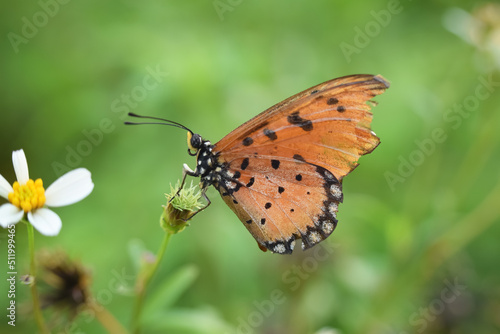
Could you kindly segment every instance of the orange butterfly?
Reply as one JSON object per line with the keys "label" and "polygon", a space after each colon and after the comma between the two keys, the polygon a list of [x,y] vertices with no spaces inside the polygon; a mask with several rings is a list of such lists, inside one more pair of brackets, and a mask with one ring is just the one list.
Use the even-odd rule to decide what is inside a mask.
{"label": "orange butterfly", "polygon": [[201,177],[200,186],[207,205],[198,212],[206,208],[211,203],[205,193],[208,186],[213,185],[220,193],[223,199],[238,217],[256,240],[261,249],[281,254],[289,254],[293,251],[296,239],[302,239],[302,249],[307,249],[327,238],[336,227],[338,206],[343,200],[342,179],[357,166],[357,158],[374,150],[381,141],[370,129],[372,117],[369,104],[370,99],[382,93],[389,87],[389,83],[380,75],[352,75],[331,80],[308,89],[289,98],[268,109],[235,129],[217,143],[213,144],[179,123],[157,118],[128,114],[132,116],[160,120],[168,123],[154,123],[179,127],[188,131],[188,151],[198,162],[194,171],[184,164],[182,187],[187,175]]}

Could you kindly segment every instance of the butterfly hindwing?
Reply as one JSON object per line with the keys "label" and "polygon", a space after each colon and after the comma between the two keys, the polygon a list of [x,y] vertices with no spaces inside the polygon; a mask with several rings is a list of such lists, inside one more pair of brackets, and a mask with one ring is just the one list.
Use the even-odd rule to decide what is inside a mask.
{"label": "butterfly hindwing", "polygon": [[334,175],[322,167],[307,163],[299,159],[278,160],[257,155],[250,157],[242,157],[231,161],[225,164],[227,178],[219,184],[219,190],[226,204],[233,210],[260,245],[276,253],[291,253],[298,238],[302,239],[302,248],[306,249],[323,240],[332,233],[337,224],[336,215],[338,205],[342,200],[342,194],[341,185]]}

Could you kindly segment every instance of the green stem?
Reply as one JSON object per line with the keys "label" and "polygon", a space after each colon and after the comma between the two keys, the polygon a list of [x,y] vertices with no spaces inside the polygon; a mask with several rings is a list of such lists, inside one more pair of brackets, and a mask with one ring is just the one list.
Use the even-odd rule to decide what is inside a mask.
{"label": "green stem", "polygon": [[133,315],[132,324],[133,332],[137,334],[140,333],[140,317],[144,302],[144,299],[147,288],[153,276],[157,270],[162,259],[165,253],[165,251],[172,235],[172,233],[166,232],[163,240],[155,260],[154,264],[145,272],[139,285],[137,289],[137,296]]}
{"label": "green stem", "polygon": [[30,276],[32,277],[32,281],[30,285],[30,288],[33,300],[33,307],[34,317],[38,327],[40,333],[49,333],[47,328],[41,311],[39,297],[37,290],[36,281],[37,281],[35,261],[34,238],[34,233],[33,226],[29,222],[23,221],[27,224],[29,245],[30,259]]}

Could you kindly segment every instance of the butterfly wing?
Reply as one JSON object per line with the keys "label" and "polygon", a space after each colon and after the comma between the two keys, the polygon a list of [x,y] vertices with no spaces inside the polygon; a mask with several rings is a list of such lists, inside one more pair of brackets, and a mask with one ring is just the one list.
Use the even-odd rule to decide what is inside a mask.
{"label": "butterfly wing", "polygon": [[225,180],[224,184],[220,184],[219,190],[226,204],[233,210],[260,245],[276,253],[291,253],[295,244],[295,239],[301,238],[303,248],[307,248],[326,238],[335,228],[337,223],[336,216],[338,205],[342,200],[342,194],[341,185],[334,175],[324,168],[298,160],[277,160],[257,157],[251,159],[241,158],[232,161],[233,165],[245,166],[250,161],[247,167],[233,173],[229,169],[227,173],[234,176]]}
{"label": "butterfly wing", "polygon": [[390,85],[380,76],[364,75],[353,75],[332,80],[313,87],[290,98],[268,109],[234,130],[215,145],[213,151],[229,176],[216,185],[225,201],[245,225],[260,245],[278,253],[291,253],[295,239],[302,238],[302,248],[306,249],[323,240],[333,231],[337,223],[336,217],[337,207],[342,200],[341,179],[355,168],[359,157],[370,152],[380,143],[370,128],[372,117],[368,100],[384,92]]}

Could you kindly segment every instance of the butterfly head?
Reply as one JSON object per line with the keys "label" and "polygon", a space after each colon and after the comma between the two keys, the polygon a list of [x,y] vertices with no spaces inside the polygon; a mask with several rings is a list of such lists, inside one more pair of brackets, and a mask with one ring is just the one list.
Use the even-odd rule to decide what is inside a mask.
{"label": "butterfly head", "polygon": [[195,156],[202,147],[204,142],[204,141],[201,136],[190,131],[189,131],[188,130],[187,135],[188,154],[192,156]]}
{"label": "butterfly head", "polygon": [[213,146],[210,141],[203,139],[199,134],[188,132],[187,134],[188,154],[192,156],[196,156],[197,161],[197,165],[196,174],[201,176],[205,176],[209,174],[213,169],[216,162],[216,157],[212,153]]}

